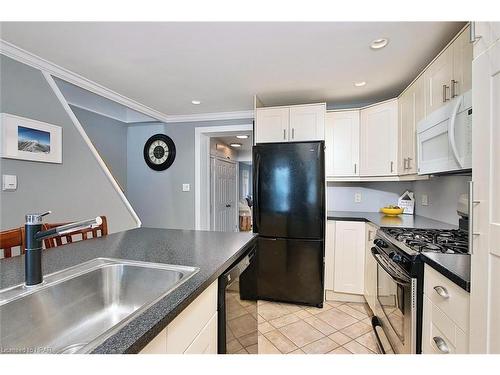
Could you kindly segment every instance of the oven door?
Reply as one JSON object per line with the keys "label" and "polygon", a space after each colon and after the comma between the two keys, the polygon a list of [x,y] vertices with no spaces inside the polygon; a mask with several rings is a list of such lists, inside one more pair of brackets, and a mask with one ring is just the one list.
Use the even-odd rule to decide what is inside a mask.
{"label": "oven door", "polygon": [[395,353],[408,354],[416,354],[416,342],[417,338],[416,333],[416,297],[417,279],[410,277],[406,271],[401,268],[395,263],[382,251],[374,247],[372,250],[372,254],[377,263],[377,297],[375,303],[375,313]]}

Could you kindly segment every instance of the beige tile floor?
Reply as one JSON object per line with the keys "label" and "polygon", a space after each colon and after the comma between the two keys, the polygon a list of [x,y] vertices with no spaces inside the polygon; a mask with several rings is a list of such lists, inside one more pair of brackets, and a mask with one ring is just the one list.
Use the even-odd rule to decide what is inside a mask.
{"label": "beige tile floor", "polygon": [[321,354],[325,353],[338,354],[376,354],[378,351],[375,337],[372,331],[367,305],[362,303],[325,302],[323,309],[288,304],[263,301],[258,301],[258,354]]}

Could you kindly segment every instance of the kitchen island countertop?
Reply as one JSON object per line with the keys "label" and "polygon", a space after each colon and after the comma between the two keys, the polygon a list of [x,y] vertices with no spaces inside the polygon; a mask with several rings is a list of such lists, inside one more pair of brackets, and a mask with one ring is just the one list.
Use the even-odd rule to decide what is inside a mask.
{"label": "kitchen island countertop", "polygon": [[[253,245],[256,235],[252,233],[228,233],[203,231],[138,228],[86,241],[82,241],[43,251],[42,264],[43,274],[49,274],[82,263],[95,258],[104,257],[197,267],[201,269],[184,283],[133,319],[94,349],[92,353],[137,353],[160,332],[186,307]],[[0,260],[0,289],[24,283],[24,256],[16,256],[11,258]]]}

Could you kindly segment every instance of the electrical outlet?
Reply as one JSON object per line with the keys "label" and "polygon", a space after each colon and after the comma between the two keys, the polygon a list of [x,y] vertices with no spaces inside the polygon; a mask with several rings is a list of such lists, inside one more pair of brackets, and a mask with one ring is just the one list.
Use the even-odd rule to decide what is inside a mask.
{"label": "electrical outlet", "polygon": [[360,192],[356,192],[358,193],[355,193],[354,198],[354,202],[356,203],[360,203],[362,199],[362,196]]}
{"label": "electrical outlet", "polygon": [[182,191],[185,192],[189,192],[190,190],[190,184],[182,184]]}
{"label": "electrical outlet", "polygon": [[427,206],[429,205],[428,196],[427,194],[422,194],[421,201],[422,206]]}

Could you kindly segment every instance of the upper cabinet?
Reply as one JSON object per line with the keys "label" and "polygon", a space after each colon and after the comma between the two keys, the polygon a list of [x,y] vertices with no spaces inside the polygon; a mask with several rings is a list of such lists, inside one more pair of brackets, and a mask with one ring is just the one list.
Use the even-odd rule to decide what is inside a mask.
{"label": "upper cabinet", "polygon": [[469,34],[470,32],[468,25],[458,36],[429,66],[424,73],[425,103],[425,110],[427,115],[433,112],[455,97],[471,89],[472,83],[472,58],[473,52]]}
{"label": "upper cabinet", "polygon": [[360,150],[360,176],[389,176],[398,174],[398,101],[395,99],[360,110]]}
{"label": "upper cabinet", "polygon": [[326,114],[325,129],[325,137],[326,149],[325,153],[326,165],[326,176],[359,176],[359,139],[360,117],[359,109],[354,111],[348,111],[330,112]]}
{"label": "upper cabinet", "polygon": [[416,124],[425,116],[424,93],[424,82],[422,77],[419,77],[412,85],[408,87],[398,100],[399,108],[398,112],[399,120],[399,160],[398,165],[399,175],[409,175],[417,173],[416,133]]}
{"label": "upper cabinet", "polygon": [[319,104],[302,105],[283,107],[265,107],[256,109],[255,134],[255,143],[282,142],[313,141],[324,140],[325,134],[325,123],[326,105],[323,103]]}

